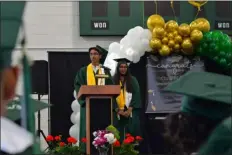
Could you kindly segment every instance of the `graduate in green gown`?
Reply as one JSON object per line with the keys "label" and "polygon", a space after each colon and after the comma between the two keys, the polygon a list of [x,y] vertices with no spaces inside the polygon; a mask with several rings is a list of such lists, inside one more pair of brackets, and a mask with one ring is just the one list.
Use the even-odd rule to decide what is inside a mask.
{"label": "graduate in green gown", "polygon": [[121,85],[121,91],[120,95],[116,98],[116,109],[115,107],[116,112],[114,116],[114,121],[115,127],[119,130],[120,134],[120,138],[121,142],[125,137],[127,132],[134,136],[141,136],[140,118],[141,106],[140,87],[138,82],[136,78],[130,74],[129,68],[128,64],[131,62],[127,59],[125,58],[121,58],[119,59],[115,59],[118,63],[114,77],[114,83],[117,85]]}
{"label": "graduate in green gown", "polygon": [[[226,153],[230,150],[232,142],[231,127],[231,123],[229,120],[231,120],[232,109],[231,108],[232,104],[231,97],[232,99],[231,90],[231,76],[221,74],[206,72],[189,72],[184,75],[177,80],[170,84],[165,89],[166,91],[180,94],[185,95],[182,102],[181,111],[170,115],[167,119],[165,123],[165,140],[169,143],[171,150],[169,150],[172,154],[176,154],[181,155],[187,154],[188,155],[196,151],[198,155],[221,155]],[[224,70],[218,68],[219,66],[215,64],[211,61],[210,69],[213,66],[221,72]],[[214,141],[217,143],[210,144]],[[224,122],[222,122],[226,119],[228,119]]]}
{"label": "graduate in green gown", "polygon": [[[95,46],[97,47],[92,47],[89,49],[89,53],[91,61],[91,63],[87,66],[83,67],[77,72],[74,83],[74,86],[77,93],[79,92],[81,86],[84,85],[113,85],[113,83],[112,78],[110,73],[110,69],[102,65],[103,64],[105,60],[105,56],[107,55],[107,51],[100,47],[101,46]],[[81,107],[80,110],[80,139],[86,137],[86,114],[85,99],[83,98],[79,98],[78,101]],[[103,74],[108,75],[108,78],[104,79],[105,78],[96,78],[95,75],[97,74]],[[81,147],[84,149],[81,151],[85,151],[85,147]]]}
{"label": "graduate in green gown", "polygon": [[[22,58],[19,60],[20,64],[13,66],[11,64],[12,51],[14,49],[20,28],[22,25],[22,17],[25,5],[25,2],[21,1],[18,2],[6,1],[1,3],[1,12],[0,17],[1,31],[0,36],[1,40],[0,49],[0,100],[1,112],[0,110],[1,118],[1,154],[19,154],[26,155],[37,154],[41,154],[40,147],[34,134],[35,133],[34,112],[33,104],[31,104],[30,93],[30,84],[29,63],[28,58],[25,51],[25,46],[26,40],[24,35],[21,42],[22,50]],[[16,85],[18,80],[20,70],[18,65],[22,65],[23,77],[23,94],[22,99],[20,105],[22,107],[21,112],[21,116],[17,114],[17,117],[21,117],[22,122],[22,126],[18,125],[7,116],[7,105],[15,96]]]}

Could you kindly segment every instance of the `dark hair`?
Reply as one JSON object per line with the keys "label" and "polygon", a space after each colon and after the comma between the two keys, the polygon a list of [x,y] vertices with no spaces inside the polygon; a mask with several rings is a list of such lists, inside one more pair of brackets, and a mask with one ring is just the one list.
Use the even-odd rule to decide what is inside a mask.
{"label": "dark hair", "polygon": [[116,85],[119,85],[120,83],[120,73],[119,69],[121,64],[126,64],[127,66],[127,72],[125,76],[125,79],[124,79],[126,82],[126,88],[127,92],[133,93],[132,92],[131,78],[131,74],[129,68],[129,67],[126,62],[119,62],[116,68],[116,70],[115,74],[113,78]]}
{"label": "dark hair", "polygon": [[220,120],[212,120],[202,116],[192,116],[189,114],[182,112],[176,112],[178,113],[171,114],[168,116],[164,123],[164,135],[163,133],[166,149],[170,154],[172,154],[183,155],[187,153],[188,154],[195,152],[199,149],[201,145],[205,142],[212,131],[216,126],[218,124],[222,121]]}
{"label": "dark hair", "polygon": [[96,47],[90,47],[88,51],[90,54],[91,50],[94,50],[98,52],[100,56],[101,54],[102,56],[102,53],[100,49]]}

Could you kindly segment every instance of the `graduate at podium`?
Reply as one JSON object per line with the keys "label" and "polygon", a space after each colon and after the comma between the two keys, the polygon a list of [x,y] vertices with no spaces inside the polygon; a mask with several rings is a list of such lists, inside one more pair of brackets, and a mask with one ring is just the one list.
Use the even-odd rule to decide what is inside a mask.
{"label": "graduate at podium", "polygon": [[[91,63],[87,66],[83,67],[77,72],[74,83],[74,86],[77,93],[79,92],[81,86],[84,85],[113,85],[113,81],[110,73],[110,69],[102,65],[104,63],[107,53],[107,51],[99,46],[95,46],[97,47],[92,47],[89,49],[89,53],[91,61]],[[86,137],[86,114],[85,99],[83,98],[79,98],[78,101],[81,107],[80,112],[80,138]],[[105,75],[106,78],[97,77],[100,75]],[[85,148],[83,147],[82,146],[83,150],[81,151],[85,151]]]}
{"label": "graduate at podium", "polygon": [[115,59],[118,63],[114,77],[114,83],[121,86],[121,92],[120,94],[116,99],[117,104],[116,113],[114,120],[115,127],[119,130],[120,134],[120,136],[121,142],[125,137],[126,133],[129,133],[134,136],[141,136],[140,123],[141,98],[140,95],[140,88],[139,84],[137,80],[134,76],[132,76],[129,70],[129,66],[128,64],[132,62],[125,58],[121,58],[119,59]]}

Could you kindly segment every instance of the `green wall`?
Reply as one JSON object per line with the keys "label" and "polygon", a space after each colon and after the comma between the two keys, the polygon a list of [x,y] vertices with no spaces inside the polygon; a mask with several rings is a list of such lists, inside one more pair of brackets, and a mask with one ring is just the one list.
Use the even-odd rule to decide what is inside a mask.
{"label": "green wall", "polygon": [[[93,1],[79,1],[80,25],[80,36],[97,36],[101,35],[106,36],[121,36],[126,35],[127,31],[131,28],[137,26],[141,26],[146,28],[146,21],[149,16],[155,13],[155,3],[152,1],[148,1],[144,2],[140,1],[126,1],[128,2],[116,1],[101,2]],[[224,28],[223,31],[231,35],[232,35],[232,1],[219,1],[217,2],[213,1],[209,1],[203,8],[198,17],[205,17],[210,21],[211,25],[211,30],[215,29],[216,21],[229,23],[230,28]],[[185,22],[190,23],[194,18],[196,14],[196,8],[191,5],[186,1],[174,1],[175,12],[179,23]],[[166,21],[174,18],[173,13],[171,9],[169,1],[158,1],[158,14],[164,17]],[[95,28],[90,24],[94,22],[98,25],[98,22],[105,22],[108,26],[101,29],[93,29]]]}

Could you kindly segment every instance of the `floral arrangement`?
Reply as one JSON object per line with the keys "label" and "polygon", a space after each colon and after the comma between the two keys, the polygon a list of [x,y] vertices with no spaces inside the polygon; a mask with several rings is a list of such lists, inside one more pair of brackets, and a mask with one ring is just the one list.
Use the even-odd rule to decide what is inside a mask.
{"label": "floral arrangement", "polygon": [[128,133],[127,135],[126,133],[126,137],[123,141],[121,145],[120,142],[118,140],[113,143],[114,153],[114,155],[138,155],[139,153],[139,151],[135,150],[135,147],[140,145],[138,144],[144,139],[140,136],[137,136],[133,137],[132,135]]}
{"label": "floral arrangement", "polygon": [[106,152],[108,151],[110,146],[115,142],[117,141],[117,140],[114,135],[114,134],[106,130],[97,130],[99,131],[95,131],[93,134],[93,135],[95,138],[92,144],[96,147],[95,148],[99,150],[99,152]]}
{"label": "floral arrangement", "polygon": [[81,147],[86,143],[86,138],[82,138],[78,146],[78,142],[75,138],[71,137],[69,137],[68,136],[66,144],[62,139],[62,137],[61,135],[57,136],[48,135],[46,138],[46,142],[47,141],[49,145],[47,153],[50,154],[67,155],[83,155],[85,154],[81,151]]}
{"label": "floral arrangement", "polygon": [[114,126],[110,125],[104,130],[100,130],[93,132],[93,136],[95,137],[92,143],[99,152],[101,154],[105,154],[101,152],[103,152],[107,153],[110,147],[113,146],[114,154],[115,155],[138,155],[139,153],[140,152],[135,149],[143,139],[143,138],[139,136],[135,136],[135,137],[128,133],[127,135],[126,133],[126,137],[123,141],[122,144],[120,144],[119,139],[120,139],[119,132]]}

